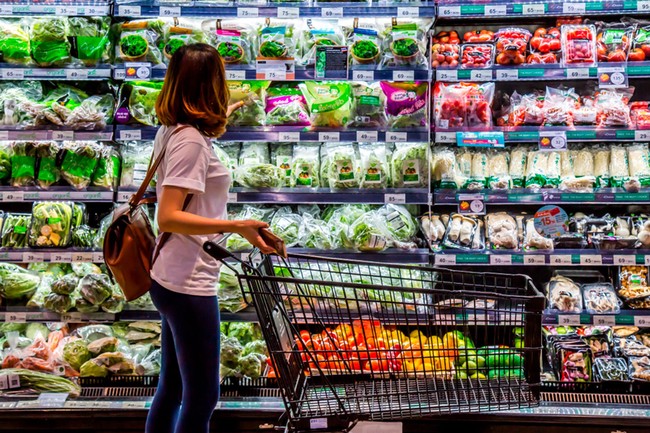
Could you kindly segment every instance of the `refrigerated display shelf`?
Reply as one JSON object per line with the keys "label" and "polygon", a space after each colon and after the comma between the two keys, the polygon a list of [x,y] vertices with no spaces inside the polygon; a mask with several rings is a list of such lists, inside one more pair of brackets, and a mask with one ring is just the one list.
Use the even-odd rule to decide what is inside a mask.
{"label": "refrigerated display shelf", "polygon": [[455,205],[461,202],[458,198],[459,194],[483,195],[485,204],[555,204],[559,203],[594,204],[629,204],[650,203],[650,191],[645,188],[638,192],[632,193],[620,188],[601,188],[592,193],[581,193],[563,191],[556,189],[546,189],[535,191],[526,189],[504,190],[480,190],[476,191],[460,190],[446,190],[436,189],[433,195],[433,205]]}
{"label": "refrigerated display shelf", "polygon": [[[348,250],[319,250],[304,248],[287,248],[288,254],[297,254],[318,257],[335,258],[347,260],[355,260],[379,263],[398,264],[429,264],[429,250],[425,249],[405,250],[398,250],[393,248],[380,252],[373,253],[369,252],[359,252]],[[241,257],[248,257],[248,253],[239,253]]]}
{"label": "refrigerated display shelf", "polygon": [[[646,130],[622,129],[609,128],[607,129],[598,129],[594,127],[587,127],[580,126],[572,128],[564,127],[546,127],[532,126],[510,127],[495,127],[489,130],[490,133],[503,133],[505,143],[514,143],[539,142],[540,132],[565,132],[567,141],[571,141],[575,142],[612,140],[621,141],[636,141],[645,142],[650,141],[650,131]],[[439,128],[435,130],[435,143],[457,143],[462,140],[463,133],[489,132],[487,130],[477,131],[462,129],[441,129]]]}
{"label": "refrigerated display shelf", "polygon": [[540,251],[524,253],[518,252],[473,252],[462,253],[449,250],[434,253],[434,264],[444,267],[451,266],[477,266],[488,265],[511,266],[611,266],[640,265],[650,265],[650,252],[643,250],[572,250],[568,249],[558,250],[552,252]]}
{"label": "refrigerated display shelf", "polygon": [[106,65],[90,68],[80,68],[76,67],[62,68],[41,68],[19,67],[3,63],[0,63],[0,80],[21,80],[25,79],[36,80],[66,80],[73,81],[106,80],[112,77],[112,65]]}
{"label": "refrigerated display shelf", "polygon": [[98,202],[113,203],[115,195],[114,191],[98,190],[92,190],[78,191],[68,187],[52,187],[47,190],[42,190],[35,187],[12,187],[4,186],[0,188],[0,202],[26,202],[41,200],[70,200],[88,202]]}
{"label": "refrigerated display shelf", "polygon": [[92,262],[93,263],[103,263],[103,253],[99,251],[75,251],[71,249],[27,249],[25,250],[0,250],[0,262],[29,263],[49,262],[54,263]]}
{"label": "refrigerated display shelf", "polygon": [[11,2],[0,4],[0,16],[10,16],[15,15],[19,16],[30,15],[72,16],[109,16],[112,8],[108,2],[103,2],[106,4],[93,4],[93,2],[86,2],[80,1],[74,3],[88,3],[88,5],[69,4],[72,2],[63,0],[55,1],[48,1],[47,4],[24,4],[28,1],[21,2],[17,4],[7,4]]}
{"label": "refrigerated display shelf", "polygon": [[[243,129],[231,128],[221,137],[219,141],[260,141],[283,142],[394,142],[429,142],[429,132],[422,129],[415,129],[391,131],[380,131],[363,129],[355,130],[343,130],[339,131],[323,130],[317,131],[307,130],[303,127],[264,127]],[[116,128],[116,139],[121,141],[138,140],[154,140],[158,127],[145,126],[119,125]]]}
{"label": "refrigerated display shelf", "polygon": [[233,188],[229,196],[229,203],[260,203],[333,204],[357,203],[378,204],[390,203],[395,204],[418,204],[427,205],[429,201],[429,191],[425,189],[367,189],[333,190],[326,188],[282,188],[276,191],[258,191],[241,188]]}
{"label": "refrigerated display shelf", "polygon": [[4,127],[0,127],[0,141],[5,140],[18,140],[29,141],[50,140],[63,141],[82,140],[105,141],[109,141],[113,140],[113,126],[108,126],[100,131],[76,131],[60,129],[11,129]]}
{"label": "refrigerated display shelf", "polygon": [[571,326],[590,325],[603,326],[628,325],[632,325],[641,328],[646,328],[650,327],[650,310],[629,310],[623,309],[617,314],[596,314],[582,313],[578,314],[566,313],[555,310],[548,310],[543,313],[542,318],[542,325],[548,325]]}

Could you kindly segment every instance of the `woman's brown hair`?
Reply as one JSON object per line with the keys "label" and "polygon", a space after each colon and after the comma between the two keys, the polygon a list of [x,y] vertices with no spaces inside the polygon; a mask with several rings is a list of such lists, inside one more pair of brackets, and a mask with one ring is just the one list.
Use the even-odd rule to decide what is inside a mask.
{"label": "woman's brown hair", "polygon": [[195,127],[205,135],[211,137],[219,137],[225,132],[229,95],[225,73],[224,64],[216,49],[206,44],[194,44],[183,46],[176,51],[171,58],[161,92],[156,102],[156,112],[161,124],[168,126],[179,124],[187,124]]}

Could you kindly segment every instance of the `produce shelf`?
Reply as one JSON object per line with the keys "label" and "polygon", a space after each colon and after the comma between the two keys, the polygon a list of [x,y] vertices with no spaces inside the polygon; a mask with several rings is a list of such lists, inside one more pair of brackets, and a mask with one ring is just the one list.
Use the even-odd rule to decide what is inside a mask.
{"label": "produce shelf", "polygon": [[5,140],[18,140],[35,141],[50,140],[63,141],[82,140],[105,141],[109,141],[113,140],[113,126],[108,126],[102,130],[96,131],[76,131],[60,129],[21,129],[2,127],[0,129],[0,141]]}
{"label": "produce shelf", "polygon": [[115,193],[112,191],[90,189],[83,191],[74,190],[69,187],[52,187],[47,190],[41,190],[35,187],[22,187],[18,188],[3,186],[0,189],[0,202],[18,202],[44,200],[69,200],[89,202],[105,202],[109,203],[113,202]]}
{"label": "produce shelf", "polygon": [[[305,248],[287,248],[288,254],[298,254],[319,257],[337,258],[347,260],[356,260],[380,263],[403,264],[429,264],[429,251],[426,249],[406,250],[388,249],[382,252],[375,253],[365,252],[359,252],[348,250],[320,250]],[[235,255],[243,260],[247,260],[249,252],[240,252]]]}
{"label": "produce shelf", "polygon": [[575,2],[548,1],[544,2],[538,1],[500,1],[486,5],[480,4],[466,4],[471,2],[452,1],[440,2],[436,15],[438,19],[463,19],[486,18],[514,18],[548,16],[581,16],[613,14],[641,14],[650,12],[650,4],[642,0],[619,0]]}
{"label": "produce shelf", "polygon": [[[625,141],[635,141],[646,142],[650,140],[650,130],[618,129],[614,128],[602,129],[598,129],[594,127],[582,126],[578,126],[573,128],[565,127],[546,127],[532,126],[510,127],[494,127],[489,129],[489,132],[503,133],[505,143],[514,143],[537,142],[539,141],[540,132],[565,132],[567,141],[577,142],[610,140]],[[435,143],[458,143],[463,133],[488,132],[463,129],[435,129]]]}
{"label": "produce shelf", "polygon": [[627,192],[621,188],[601,188],[592,193],[579,193],[563,191],[556,189],[546,189],[535,191],[527,189],[501,190],[482,190],[478,191],[458,190],[446,190],[436,189],[433,195],[433,205],[454,205],[459,203],[458,194],[479,194],[484,196],[484,202],[488,204],[548,204],[566,203],[595,204],[627,204],[650,203],[650,190],[644,188],[640,192],[634,193]]}
{"label": "produce shelf", "polygon": [[92,68],[78,68],[74,67],[66,68],[40,68],[18,67],[4,63],[0,63],[0,80],[21,80],[25,79],[38,80],[66,80],[75,81],[106,80],[112,77],[112,65],[105,65]]}
{"label": "produce shelf", "polygon": [[74,1],[81,4],[72,5],[70,1],[60,0],[47,1],[47,4],[24,4],[28,1],[20,2],[23,4],[0,4],[0,16],[6,16],[41,15],[64,16],[109,16],[111,11],[111,6],[107,2],[92,4],[96,2]]}
{"label": "produce shelf", "polygon": [[114,13],[118,17],[178,17],[182,16],[191,17],[233,17],[242,18],[273,17],[291,19],[301,17],[318,17],[335,19],[342,17],[373,16],[406,17],[433,17],[436,11],[433,3],[424,2],[406,6],[386,5],[360,6],[360,3],[334,3],[318,6],[304,6],[294,3],[279,4],[271,6],[242,5],[237,6],[145,6],[126,4],[128,5],[116,5]]}
{"label": "produce shelf", "polygon": [[442,267],[457,266],[483,266],[488,265],[511,266],[543,266],[547,265],[558,266],[613,266],[636,265],[650,265],[650,251],[644,250],[585,250],[559,249],[552,252],[532,252],[528,253],[514,252],[466,252],[458,253],[451,249],[434,253],[434,264]]}
{"label": "produce shelf", "polygon": [[325,188],[304,189],[292,188],[284,188],[277,191],[257,191],[240,188],[234,188],[229,196],[229,203],[300,203],[333,204],[356,203],[381,204],[387,203],[402,204],[421,204],[425,205],[429,203],[428,190],[424,189],[370,189],[332,190]]}
{"label": "produce shelf", "polygon": [[[221,137],[219,141],[259,141],[282,142],[393,142],[429,142],[429,131],[416,129],[389,131],[366,130],[316,131],[307,130],[303,127],[260,127],[244,129],[231,128]],[[158,127],[142,127],[126,125],[117,125],[116,130],[116,139],[121,141],[138,140],[154,140]]]}
{"label": "produce shelf", "polygon": [[46,249],[28,249],[24,250],[0,250],[0,262],[29,263],[49,262],[54,263],[92,262],[93,263],[103,263],[103,253],[99,251],[75,251],[71,249],[58,249],[54,250]]}
{"label": "produce shelf", "polygon": [[560,312],[556,310],[548,310],[543,313],[542,320],[543,325],[577,326],[582,325],[612,326],[617,325],[631,325],[646,328],[650,327],[650,310],[622,310],[617,314],[607,314],[593,315],[588,313],[574,314]]}

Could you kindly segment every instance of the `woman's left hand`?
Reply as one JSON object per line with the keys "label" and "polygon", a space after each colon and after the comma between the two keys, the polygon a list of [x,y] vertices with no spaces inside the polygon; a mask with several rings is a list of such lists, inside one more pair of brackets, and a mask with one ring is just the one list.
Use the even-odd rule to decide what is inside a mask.
{"label": "woman's left hand", "polygon": [[227,117],[230,117],[233,113],[239,109],[244,106],[244,101],[240,101],[236,103],[228,106],[227,113]]}

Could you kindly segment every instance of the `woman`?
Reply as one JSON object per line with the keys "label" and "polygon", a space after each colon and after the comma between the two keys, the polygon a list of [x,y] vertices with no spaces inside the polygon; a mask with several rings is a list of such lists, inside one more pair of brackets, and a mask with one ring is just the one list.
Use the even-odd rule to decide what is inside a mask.
{"label": "woman", "polygon": [[158,223],[160,231],[173,233],[160,252],[151,272],[152,280],[151,297],[162,318],[162,360],[159,383],[146,424],[146,433],[208,433],[211,415],[219,398],[219,369],[220,341],[219,310],[216,289],[220,263],[202,251],[203,242],[223,233],[234,233],[242,236],[266,254],[273,251],[260,237],[259,230],[268,224],[252,220],[240,221],[226,221],[227,194],[231,183],[229,171],[216,157],[209,139],[221,136],[225,131],[228,115],[240,106],[228,106],[229,95],[226,85],[224,65],[216,49],[203,43],[181,47],[171,58],[162,90],[156,104],[156,111],[162,125],[156,137],[153,151],[157,156],[166,145],[166,153],[157,171]]}

